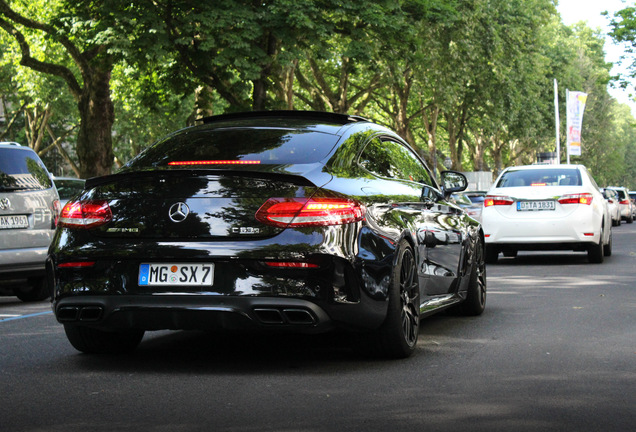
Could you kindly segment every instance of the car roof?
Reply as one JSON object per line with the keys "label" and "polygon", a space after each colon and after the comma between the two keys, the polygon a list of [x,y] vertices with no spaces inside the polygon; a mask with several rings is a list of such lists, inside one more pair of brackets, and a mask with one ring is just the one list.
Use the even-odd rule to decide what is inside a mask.
{"label": "car roof", "polygon": [[279,128],[304,129],[336,135],[341,135],[342,127],[354,123],[373,123],[369,119],[359,116],[327,112],[309,111],[294,111],[277,110],[273,111],[255,111],[223,114],[199,119],[202,124],[195,129],[236,128],[244,127],[255,128]]}
{"label": "car roof", "polygon": [[9,148],[19,150],[33,151],[32,150],[29,146],[24,146],[16,142],[0,142],[0,147],[5,148]]}
{"label": "car roof", "polygon": [[555,169],[565,169],[569,168],[574,169],[585,169],[585,165],[575,164],[534,164],[530,165],[512,166],[505,169],[506,171],[511,170],[533,170],[550,169],[554,168]]}

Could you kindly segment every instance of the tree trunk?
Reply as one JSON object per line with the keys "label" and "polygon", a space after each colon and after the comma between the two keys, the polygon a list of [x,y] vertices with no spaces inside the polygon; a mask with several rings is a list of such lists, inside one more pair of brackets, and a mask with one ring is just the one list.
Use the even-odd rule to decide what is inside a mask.
{"label": "tree trunk", "polygon": [[78,108],[80,115],[80,122],[76,150],[79,162],[79,167],[82,178],[86,178],[110,174],[112,169],[114,157],[111,132],[114,121],[114,106],[110,96],[110,88],[111,68],[109,62],[100,68],[94,70],[89,79],[85,82],[83,91],[79,99]]}

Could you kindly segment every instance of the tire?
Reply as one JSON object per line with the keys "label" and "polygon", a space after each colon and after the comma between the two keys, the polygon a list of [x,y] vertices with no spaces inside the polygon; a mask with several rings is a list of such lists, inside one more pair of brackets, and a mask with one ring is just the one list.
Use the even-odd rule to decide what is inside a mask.
{"label": "tire", "polygon": [[493,246],[487,245],[485,247],[485,259],[486,263],[491,264],[496,264],[498,260],[499,251]]}
{"label": "tire", "polygon": [[48,286],[44,277],[40,278],[33,278],[28,280],[26,285],[21,285],[14,288],[14,295],[24,302],[42,301],[50,297],[50,294]]}
{"label": "tire", "polygon": [[610,229],[609,239],[608,243],[603,245],[603,255],[607,257],[612,255],[612,232]]}
{"label": "tire", "polygon": [[70,343],[79,351],[89,354],[117,354],[129,352],[133,350],[138,346],[142,339],[144,334],[144,330],[131,329],[112,331],[104,330],[78,325],[64,324],[65,333]]}
{"label": "tire", "polygon": [[603,263],[604,259],[604,246],[603,241],[604,231],[602,228],[599,243],[591,245],[588,249],[588,262],[598,264]]}
{"label": "tire", "polygon": [[504,257],[509,258],[516,258],[518,254],[518,251],[516,250],[509,250],[503,252]]}
{"label": "tire", "polygon": [[477,316],[482,314],[485,308],[487,291],[486,268],[482,241],[480,240],[475,247],[473,265],[472,265],[466,299],[458,305],[457,309],[460,314],[466,316]]}
{"label": "tire", "polygon": [[634,222],[634,218],[633,215],[631,215],[627,218],[626,222],[629,224],[633,223]]}
{"label": "tire", "polygon": [[397,250],[398,258],[392,271],[388,297],[388,306],[387,315],[383,324],[372,336],[375,353],[381,357],[397,359],[409,357],[415,350],[419,334],[419,287],[416,264],[413,250],[407,241],[402,240]]}

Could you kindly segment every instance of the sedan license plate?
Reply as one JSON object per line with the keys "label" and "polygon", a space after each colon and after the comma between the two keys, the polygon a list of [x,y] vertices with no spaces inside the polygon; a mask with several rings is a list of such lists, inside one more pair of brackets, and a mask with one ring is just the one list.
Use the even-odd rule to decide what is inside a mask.
{"label": "sedan license plate", "polygon": [[205,264],[173,263],[140,263],[138,282],[139,286],[158,286],[163,285],[186,286],[212,286],[214,277],[214,264],[209,263]]}
{"label": "sedan license plate", "polygon": [[517,201],[517,211],[550,211],[555,210],[556,206],[554,200],[547,200],[543,201]]}
{"label": "sedan license plate", "polygon": [[0,216],[0,229],[14,229],[27,228],[29,227],[28,218],[26,215],[14,215],[10,216]]}

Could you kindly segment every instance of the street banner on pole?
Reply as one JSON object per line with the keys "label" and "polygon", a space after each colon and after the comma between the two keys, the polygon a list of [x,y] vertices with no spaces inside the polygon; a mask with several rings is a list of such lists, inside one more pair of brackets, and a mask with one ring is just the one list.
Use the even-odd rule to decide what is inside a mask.
{"label": "street banner on pole", "polygon": [[586,93],[573,91],[569,91],[567,94],[567,140],[568,156],[572,155],[581,156],[581,132],[583,115],[586,103],[587,95]]}

